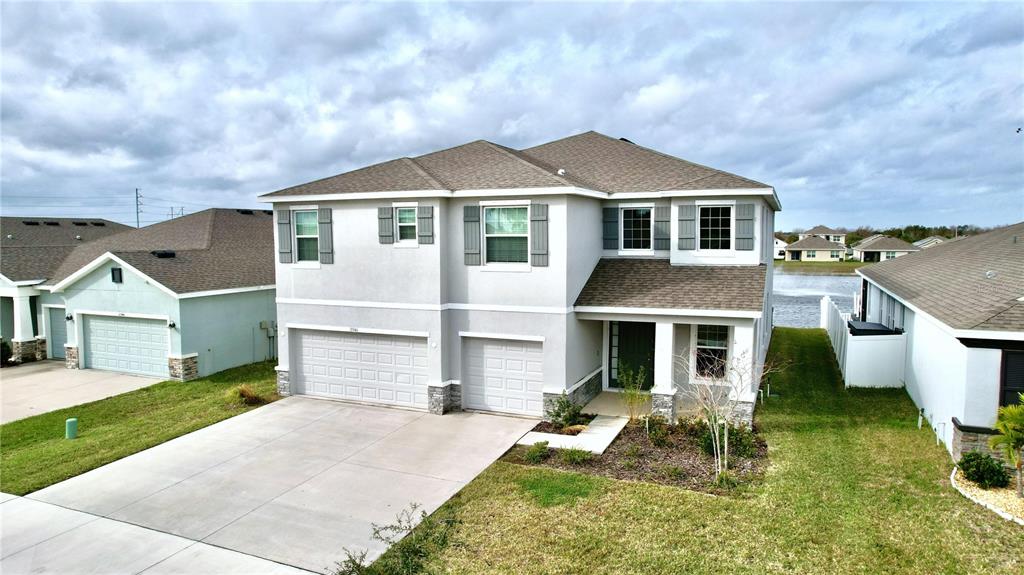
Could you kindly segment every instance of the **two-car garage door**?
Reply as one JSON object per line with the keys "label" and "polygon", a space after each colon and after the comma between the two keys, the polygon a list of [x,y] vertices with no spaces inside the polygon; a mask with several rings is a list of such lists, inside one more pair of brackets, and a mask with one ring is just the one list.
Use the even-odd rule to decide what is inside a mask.
{"label": "two-car garage door", "polygon": [[422,337],[358,333],[299,330],[293,338],[292,345],[295,350],[295,387],[298,393],[342,399],[426,409],[428,372],[427,339]]}
{"label": "two-car garage door", "polygon": [[99,316],[84,316],[84,367],[158,377],[168,377],[168,333],[167,321],[161,320]]}

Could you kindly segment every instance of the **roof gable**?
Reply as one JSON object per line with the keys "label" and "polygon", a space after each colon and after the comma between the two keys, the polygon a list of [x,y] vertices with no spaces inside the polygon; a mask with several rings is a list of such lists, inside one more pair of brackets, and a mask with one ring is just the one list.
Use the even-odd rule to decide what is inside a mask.
{"label": "roof gable", "polygon": [[787,245],[786,249],[795,251],[804,250],[841,250],[845,252],[846,248],[844,245],[837,242],[830,241],[818,236],[810,236]]}

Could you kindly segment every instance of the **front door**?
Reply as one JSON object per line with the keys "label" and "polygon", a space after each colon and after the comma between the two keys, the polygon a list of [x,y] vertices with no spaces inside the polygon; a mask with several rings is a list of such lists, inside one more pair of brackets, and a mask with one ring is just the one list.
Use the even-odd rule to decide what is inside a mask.
{"label": "front door", "polygon": [[655,323],[627,322],[611,321],[610,325],[609,350],[609,387],[616,388],[623,387],[619,380],[619,366],[627,366],[635,372],[644,367],[645,377],[641,389],[648,390],[653,387],[654,348],[655,328]]}

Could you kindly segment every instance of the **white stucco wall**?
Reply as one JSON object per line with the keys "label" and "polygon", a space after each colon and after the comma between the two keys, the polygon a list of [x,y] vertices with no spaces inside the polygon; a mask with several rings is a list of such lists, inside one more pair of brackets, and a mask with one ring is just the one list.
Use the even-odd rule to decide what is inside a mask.
{"label": "white stucco wall", "polygon": [[[771,253],[765,253],[766,248],[764,220],[775,214],[762,197],[751,196],[723,199],[709,198],[705,200],[684,199],[676,198],[672,199],[671,228],[671,262],[675,265],[755,265],[771,260]],[[739,203],[755,203],[754,238],[754,250],[735,250],[735,242],[732,243],[733,249],[727,250],[699,250],[699,236],[697,250],[678,250],[678,206],[686,204],[709,205],[729,205],[734,206]],[[735,232],[735,207],[732,211],[733,219],[733,229]]]}
{"label": "white stucco wall", "polygon": [[258,291],[180,299],[180,322],[177,327],[181,335],[181,354],[198,353],[199,376],[205,376],[226,369],[268,359],[276,355],[276,350],[271,347],[268,332],[259,327],[260,321],[266,321],[271,328],[276,319],[276,307],[273,289]]}

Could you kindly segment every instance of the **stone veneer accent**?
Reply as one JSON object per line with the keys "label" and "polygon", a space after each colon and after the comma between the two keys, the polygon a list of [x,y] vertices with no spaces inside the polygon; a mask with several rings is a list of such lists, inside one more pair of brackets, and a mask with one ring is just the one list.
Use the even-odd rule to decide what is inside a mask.
{"label": "stone veneer accent", "polygon": [[182,381],[189,381],[198,378],[198,356],[194,355],[182,358],[170,357],[168,359],[169,375],[171,379]]}
{"label": "stone veneer accent", "polygon": [[34,356],[36,361],[42,361],[47,359],[47,340],[43,337],[37,337],[35,347],[35,352]]}
{"label": "stone veneer accent", "polygon": [[752,427],[753,423],[753,414],[755,407],[755,402],[739,402],[734,407],[731,419],[733,424],[745,425],[748,427]]}
{"label": "stone veneer accent", "polygon": [[287,371],[277,370],[277,393],[282,396],[287,396],[291,395],[290,380],[289,372]]}
{"label": "stone veneer accent", "polygon": [[963,425],[955,416],[952,420],[954,428],[951,449],[954,462],[958,462],[962,455],[970,451],[978,451],[990,454],[1005,463],[1005,457],[1001,450],[992,450],[988,445],[988,440],[991,436],[996,434],[995,430],[988,428]]}
{"label": "stone veneer accent", "polygon": [[461,411],[461,384],[450,383],[446,385],[436,386],[428,386],[428,411],[433,414],[440,415],[455,411]]}
{"label": "stone veneer accent", "polygon": [[[37,354],[37,341],[33,339],[25,341],[11,341],[11,356],[10,361],[13,363],[25,363],[35,361]],[[45,355],[45,346],[44,348],[44,357]]]}
{"label": "stone veneer accent", "polygon": [[[584,406],[596,397],[602,390],[602,371],[598,371],[585,382],[568,394],[568,397],[574,404]],[[548,415],[553,407],[556,400],[561,397],[561,393],[543,393],[543,405],[544,419],[549,419]]]}
{"label": "stone veneer accent", "polygon": [[65,367],[68,369],[80,369],[79,360],[79,348],[75,347],[65,346]]}
{"label": "stone veneer accent", "polygon": [[676,418],[676,412],[675,407],[676,403],[674,394],[669,394],[657,393],[651,392],[651,415],[663,417],[668,423],[674,423]]}

